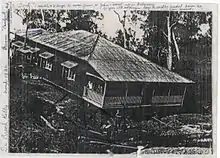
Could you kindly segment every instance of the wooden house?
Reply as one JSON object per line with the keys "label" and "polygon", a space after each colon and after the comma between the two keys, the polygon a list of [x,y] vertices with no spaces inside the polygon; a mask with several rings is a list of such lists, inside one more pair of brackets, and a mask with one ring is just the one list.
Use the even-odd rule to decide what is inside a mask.
{"label": "wooden house", "polygon": [[[80,30],[55,33],[50,33],[39,29],[35,29],[36,34],[31,29],[28,33],[28,45],[30,49],[39,48],[36,59],[38,70],[38,75],[43,79],[51,82],[64,88],[88,103],[105,110],[118,109],[130,109],[148,107],[158,107],[159,109],[165,107],[173,107],[180,108],[184,102],[184,96],[186,92],[187,86],[193,82],[146,59],[99,36],[99,35]],[[24,41],[25,33],[16,33],[15,41],[21,43],[17,41]],[[23,51],[22,43],[21,47],[15,51]]]}

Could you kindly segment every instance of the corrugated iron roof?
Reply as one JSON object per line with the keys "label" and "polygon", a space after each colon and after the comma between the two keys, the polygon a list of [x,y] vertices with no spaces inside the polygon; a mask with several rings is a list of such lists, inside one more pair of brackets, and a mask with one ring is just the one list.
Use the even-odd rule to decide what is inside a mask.
{"label": "corrugated iron roof", "polygon": [[[38,35],[40,35],[44,33],[49,33],[47,31],[41,28],[36,28],[34,29],[29,29],[27,33],[28,38],[34,37]],[[15,33],[20,36],[25,36],[26,35],[26,31],[19,31]]]}
{"label": "corrugated iron roof", "polygon": [[[37,28],[33,29],[29,29],[27,33],[28,38],[29,38],[39,35],[43,33],[49,33],[47,31],[41,28]],[[15,33],[20,36],[25,36],[26,35],[26,31],[20,31]]]}
{"label": "corrugated iron roof", "polygon": [[39,34],[35,36],[31,36],[30,39],[32,40],[61,51],[87,61],[100,75],[104,80],[109,81],[128,81],[151,82],[168,82],[189,83],[193,83],[193,81],[187,79],[177,74],[146,59],[111,42],[101,37],[98,38],[98,35],[87,32],[87,31],[78,30],[76,31],[71,31],[56,33],[45,33]]}
{"label": "corrugated iron roof", "polygon": [[106,81],[128,81],[151,82],[170,82],[189,83],[193,82],[177,74],[146,59],[138,55],[119,46],[103,38],[100,38],[97,43],[93,53],[88,62]]}
{"label": "corrugated iron roof", "polygon": [[56,33],[52,33],[44,32],[42,34],[38,34],[35,36],[30,36],[29,39],[55,49],[66,53],[77,57],[84,60],[87,60],[90,55],[91,51],[92,52],[94,44],[98,35],[90,33],[86,31],[79,30],[77,31],[72,30],[70,31]]}

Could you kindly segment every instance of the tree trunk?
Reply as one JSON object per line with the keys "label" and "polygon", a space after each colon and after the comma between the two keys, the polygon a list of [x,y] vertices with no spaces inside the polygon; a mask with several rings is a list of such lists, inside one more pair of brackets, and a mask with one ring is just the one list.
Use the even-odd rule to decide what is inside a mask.
{"label": "tree trunk", "polygon": [[158,49],[157,54],[157,59],[160,66],[160,51]]}
{"label": "tree trunk", "polygon": [[170,14],[167,18],[167,27],[168,35],[167,33],[168,39],[168,46],[167,61],[167,67],[170,71],[172,67],[172,56],[171,41],[171,33],[170,18]]}
{"label": "tree trunk", "polygon": [[124,44],[124,48],[128,48],[127,47],[126,41],[127,43],[126,34],[125,24],[126,18],[126,11],[124,11],[124,15],[123,18],[124,18],[123,22],[122,26],[123,24],[123,30]]}
{"label": "tree trunk", "polygon": [[120,13],[118,13],[115,11],[114,10],[115,14],[117,14],[119,21],[122,25],[123,29],[122,28],[123,36],[123,44],[124,48],[127,48],[126,40],[127,42],[126,35],[125,23],[126,19],[126,11],[124,11],[123,21],[121,18],[119,14]]}
{"label": "tree trunk", "polygon": [[124,48],[127,48],[126,39],[126,31],[123,27],[123,44]]}
{"label": "tree trunk", "polygon": [[42,9],[41,8],[40,12],[41,10],[42,22],[43,27],[45,27],[45,19],[44,14]]}
{"label": "tree trunk", "polygon": [[26,29],[24,43],[24,47],[25,49],[27,45],[27,41],[28,29],[28,21],[27,19],[26,26],[27,24]]}
{"label": "tree trunk", "polygon": [[26,48],[27,44],[28,28],[29,19],[28,14],[28,10],[26,13],[26,29],[24,43],[24,48]]}
{"label": "tree trunk", "polygon": [[179,49],[175,36],[174,32],[172,30],[172,36],[176,50],[178,60],[180,60],[180,54]]}

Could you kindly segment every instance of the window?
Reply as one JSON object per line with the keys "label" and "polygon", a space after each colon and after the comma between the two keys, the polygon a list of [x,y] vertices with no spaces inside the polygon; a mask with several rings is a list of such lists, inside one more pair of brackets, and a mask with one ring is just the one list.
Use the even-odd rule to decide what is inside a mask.
{"label": "window", "polygon": [[69,70],[69,74],[67,78],[69,80],[75,80],[75,72],[74,74],[73,70]]}
{"label": "window", "polygon": [[29,53],[27,56],[28,61],[29,60],[31,59],[31,55]]}
{"label": "window", "polygon": [[71,80],[75,81],[75,75],[76,77],[74,70],[73,70],[69,68],[67,68],[63,66],[62,72],[62,76],[64,79]]}
{"label": "window", "polygon": [[44,53],[39,54],[40,60],[40,67],[41,67],[50,71],[52,71],[52,68],[53,64],[52,64],[54,60],[54,54],[52,54],[48,52],[44,52]]}
{"label": "window", "polygon": [[42,59],[42,63],[41,67],[44,68],[45,68],[46,64],[46,60],[44,59]]}
{"label": "window", "polygon": [[62,76],[63,78],[67,78],[68,76],[69,69],[65,67],[63,67],[62,72]]}
{"label": "window", "polygon": [[48,69],[46,70],[52,71],[52,63],[48,61],[46,61],[45,69]]}
{"label": "window", "polygon": [[61,62],[62,70],[62,78],[69,80],[75,81],[76,74],[75,73],[76,67],[78,64],[78,63],[71,61],[66,61],[62,63]]}

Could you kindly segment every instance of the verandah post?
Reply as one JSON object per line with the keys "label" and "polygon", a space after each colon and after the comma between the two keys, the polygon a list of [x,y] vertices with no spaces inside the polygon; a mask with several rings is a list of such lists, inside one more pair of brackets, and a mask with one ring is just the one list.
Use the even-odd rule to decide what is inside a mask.
{"label": "verandah post", "polygon": [[127,103],[128,89],[128,85],[126,81],[125,84],[125,97],[123,105],[123,130],[125,130],[125,125],[126,127],[125,122],[125,118],[126,114],[125,113],[125,108],[127,107]]}
{"label": "verandah post", "polygon": [[125,86],[125,97],[129,96],[128,95],[128,85],[126,81]]}
{"label": "verandah post", "polygon": [[40,68],[42,68],[42,57],[40,57],[40,65],[39,63],[40,69],[39,67],[40,71],[40,79],[42,79],[42,71],[44,71]]}
{"label": "verandah post", "polygon": [[104,106],[105,95],[106,93],[107,82],[105,80],[103,93],[102,102],[102,106]]}
{"label": "verandah post", "polygon": [[40,69],[42,66],[42,57],[40,57]]}
{"label": "verandah post", "polygon": [[62,71],[61,75],[62,73],[62,77],[63,79],[64,67],[65,66],[62,66]]}
{"label": "verandah post", "polygon": [[183,106],[183,104],[185,96],[186,90],[186,86],[185,86],[183,95],[182,99],[181,106]]}

